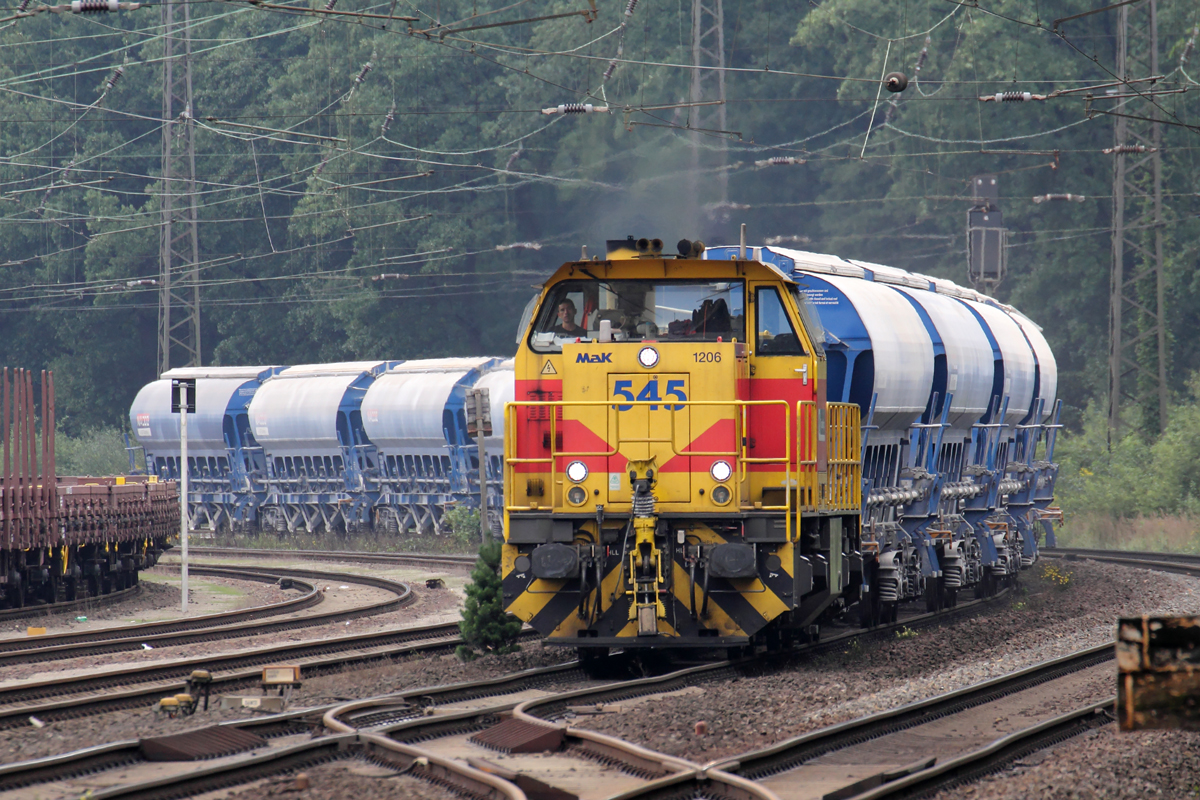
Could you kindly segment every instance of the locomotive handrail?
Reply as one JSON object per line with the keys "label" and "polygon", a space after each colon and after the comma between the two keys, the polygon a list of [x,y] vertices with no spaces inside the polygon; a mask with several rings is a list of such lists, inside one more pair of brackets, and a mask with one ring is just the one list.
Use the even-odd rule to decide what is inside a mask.
{"label": "locomotive handrail", "polygon": [[[791,467],[794,463],[791,446],[790,407],[786,400],[689,400],[651,401],[625,400],[621,402],[606,400],[589,400],[511,401],[505,404],[505,471],[510,486],[516,486],[515,464],[549,464],[552,483],[558,488],[563,482],[556,467],[558,459],[566,457],[611,457],[618,455],[622,443],[668,444],[672,455],[686,457],[722,457],[735,459],[738,463],[737,500],[740,508],[742,500],[741,494],[748,475],[747,466],[751,464],[784,464],[785,486],[791,484]],[[669,438],[622,438],[620,434],[620,413],[615,416],[615,443],[608,451],[576,451],[558,450],[557,443],[558,413],[549,413],[546,420],[532,420],[549,423],[549,455],[540,457],[521,457],[516,455],[517,426],[516,411],[519,407],[532,408],[597,407],[662,406],[671,413],[671,434]],[[683,410],[679,407],[732,407],[738,409],[742,432],[746,431],[748,409],[753,406],[780,406],[784,413],[784,455],[776,457],[752,457],[747,454],[748,442],[745,436],[735,436],[738,443],[733,450],[711,451],[679,451],[676,447],[676,415]],[[784,505],[756,505],[754,510],[789,511],[786,501]],[[505,511],[529,511],[531,506],[506,503]],[[791,538],[791,518],[787,518],[787,538]],[[552,499],[552,507],[560,504],[556,495]]]}

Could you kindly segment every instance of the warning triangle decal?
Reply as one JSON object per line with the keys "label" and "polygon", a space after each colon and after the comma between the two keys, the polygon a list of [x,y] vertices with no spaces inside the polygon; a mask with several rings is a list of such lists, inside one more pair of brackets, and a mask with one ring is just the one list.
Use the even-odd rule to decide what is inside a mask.
{"label": "warning triangle decal", "polygon": [[541,371],[541,375],[546,375],[557,374],[552,362],[547,361]]}

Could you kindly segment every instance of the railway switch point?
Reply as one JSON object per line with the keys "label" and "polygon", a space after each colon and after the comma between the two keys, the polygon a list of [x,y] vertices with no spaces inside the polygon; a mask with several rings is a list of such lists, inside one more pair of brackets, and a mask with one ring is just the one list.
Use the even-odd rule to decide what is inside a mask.
{"label": "railway switch point", "polygon": [[271,665],[262,668],[261,695],[255,696],[226,695],[221,698],[221,709],[249,708],[261,711],[278,713],[286,710],[292,691],[302,686],[300,667],[296,665]]}
{"label": "railway switch point", "polygon": [[212,679],[211,673],[206,670],[194,670],[189,677],[187,681],[187,690],[190,695],[197,696],[202,693],[204,702],[204,711],[208,710]]}

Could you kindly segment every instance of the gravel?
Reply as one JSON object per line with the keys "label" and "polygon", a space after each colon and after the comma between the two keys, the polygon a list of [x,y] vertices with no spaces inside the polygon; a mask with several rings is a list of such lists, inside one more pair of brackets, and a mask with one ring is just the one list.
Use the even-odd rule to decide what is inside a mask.
{"label": "gravel", "polygon": [[[1200,580],[1084,561],[1055,562],[1072,575],[1065,589],[1042,576],[1042,564],[1025,573],[1021,590],[1011,601],[973,619],[888,640],[848,645],[844,651],[677,695],[669,703],[645,702],[630,705],[624,713],[577,718],[573,724],[629,739],[662,752],[702,762],[736,755],[810,730],[933,696],[1087,647],[1111,641],[1116,616],[1145,613],[1195,613],[1200,602]],[[1170,733],[1119,734],[1108,727],[1032,757],[996,779],[949,793],[944,797],[1181,797],[1194,795],[1200,779],[1200,734]],[[520,652],[463,663],[451,655],[425,656],[308,679],[293,701],[293,708],[318,705],[429,686],[490,677],[570,660],[571,652],[531,643]],[[212,712],[192,718],[169,720],[144,707],[0,733],[0,761],[12,761],[56,753],[100,742],[179,732],[241,716],[241,712]],[[232,797],[282,796],[322,798],[353,793],[364,798],[442,798],[441,790],[411,778],[364,776],[353,761],[307,770],[310,776],[329,773],[333,780],[312,781],[311,789],[296,790],[290,778],[270,781]],[[696,735],[695,722],[707,723],[707,735]],[[1086,691],[1103,691],[1102,682]]]}
{"label": "gravel", "polygon": [[222,797],[234,800],[255,800],[259,798],[287,798],[291,800],[345,800],[352,797],[358,800],[462,800],[460,796],[434,784],[361,761],[340,761],[305,769],[302,774],[308,785],[305,789],[297,789],[297,775],[280,776],[262,781],[253,786],[230,792],[215,792],[202,795],[205,799]]}
{"label": "gravel", "polygon": [[[489,655],[464,664],[452,655],[416,656],[387,664],[356,668],[305,679],[303,686],[292,695],[291,710],[337,703],[418,688],[501,676],[514,672],[573,660],[573,652],[559,648],[543,648],[540,643],[526,643],[521,651],[503,656]],[[250,710],[220,710],[215,701],[208,712],[198,711],[195,716],[172,719],[158,714],[148,702],[146,707],[110,712],[82,718],[47,722],[44,728],[28,727],[0,731],[0,763],[26,760],[69,751],[103,742],[119,741],[178,733],[225,721],[255,716]]]}
{"label": "gravel", "polygon": [[[1200,603],[1200,582],[1192,578],[1082,561],[1061,563],[1060,568],[1073,573],[1065,589],[1042,577],[1042,564],[1024,574],[1019,595],[990,612],[965,621],[885,641],[848,645],[843,652],[707,687],[705,692],[671,698],[669,703],[638,703],[624,712],[576,719],[573,724],[624,738],[665,753],[702,762],[732,756],[823,727],[951,691],[1088,647],[1112,641],[1116,617],[1125,614],[1158,613],[1194,613]],[[695,722],[707,722],[707,735],[696,735]]]}
{"label": "gravel", "polygon": [[1114,724],[1081,735],[1053,748],[1028,756],[1016,766],[974,784],[939,793],[936,799],[969,798],[976,800],[1091,800],[1096,797],[1111,800],[1140,800],[1144,798],[1195,798],[1200,792],[1200,732],[1174,731],[1119,732]]}

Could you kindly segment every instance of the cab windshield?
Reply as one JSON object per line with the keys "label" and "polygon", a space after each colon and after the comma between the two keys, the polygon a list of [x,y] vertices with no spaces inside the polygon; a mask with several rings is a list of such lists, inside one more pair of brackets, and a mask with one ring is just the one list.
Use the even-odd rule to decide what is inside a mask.
{"label": "cab windshield", "polygon": [[560,352],[563,342],[608,340],[617,342],[651,340],[726,341],[745,341],[744,286],[742,281],[571,280],[559,283],[552,288],[537,316],[530,342],[532,348],[539,352]]}

